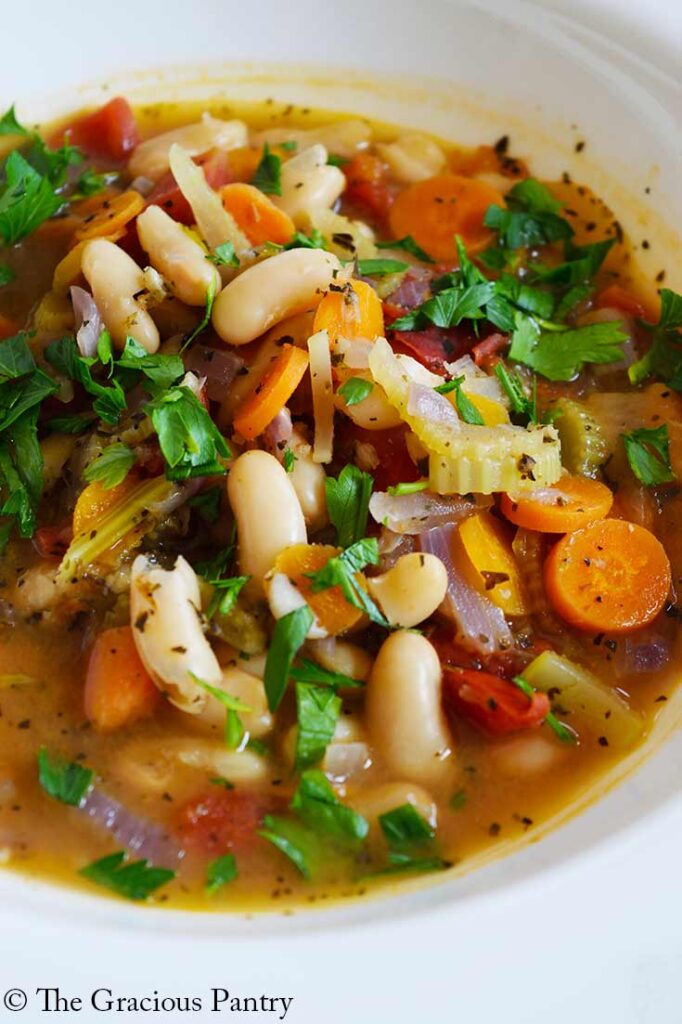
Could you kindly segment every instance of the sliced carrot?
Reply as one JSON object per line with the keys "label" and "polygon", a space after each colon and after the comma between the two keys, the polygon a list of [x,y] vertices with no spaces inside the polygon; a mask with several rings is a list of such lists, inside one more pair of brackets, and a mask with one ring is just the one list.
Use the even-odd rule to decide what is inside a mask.
{"label": "sliced carrot", "polygon": [[[311,544],[297,544],[284,549],[277,558],[272,572],[286,575],[304,597],[322,627],[331,635],[341,634],[353,627],[361,620],[363,613],[348,602],[339,586],[316,592],[312,591],[312,582],[306,574],[315,572],[326,566],[330,559],[340,553],[340,549],[329,545]],[[362,586],[362,578],[358,573],[355,577]]]}
{"label": "sliced carrot", "polygon": [[596,304],[598,308],[614,308],[635,317],[645,317],[646,313],[646,309],[643,303],[638,300],[632,293],[619,284],[612,284],[599,292],[596,298]]}
{"label": "sliced carrot", "polygon": [[383,311],[381,301],[372,286],[363,281],[350,281],[348,286],[339,290],[330,290],[322,299],[317,309],[313,326],[313,332],[327,329],[331,344],[340,336],[348,339],[361,338],[372,340],[384,334]]}
{"label": "sliced carrot", "polygon": [[252,245],[257,246],[269,241],[279,244],[284,244],[290,241],[295,231],[295,226],[288,214],[278,208],[266,195],[253,185],[242,183],[233,183],[225,186],[219,191],[225,208],[233,217]]}
{"label": "sliced carrot", "polygon": [[500,192],[485,182],[453,174],[442,174],[409,186],[398,195],[390,210],[389,219],[392,232],[398,238],[411,235],[419,245],[436,260],[447,262],[456,260],[455,234],[460,236],[468,252],[475,253],[490,245],[495,234],[483,224],[484,215],[491,204],[504,205],[504,199]]}
{"label": "sliced carrot", "polygon": [[647,625],[659,614],[667,600],[671,584],[671,568],[666,552],[656,537],[643,527],[619,519],[605,519],[565,536],[555,545],[545,562],[544,577],[547,595],[556,612],[571,625],[585,631],[627,633]]}
{"label": "sliced carrot", "polygon": [[102,200],[99,208],[86,215],[81,226],[74,231],[74,239],[76,243],[88,239],[99,237],[109,237],[122,234],[127,224],[137,216],[145,207],[145,200],[136,190],[129,190],[118,195]]}
{"label": "sliced carrot", "polygon": [[548,533],[568,533],[582,528],[593,522],[604,518],[610,511],[613,501],[613,494],[607,486],[595,480],[566,474],[556,483],[550,487],[540,489],[526,496],[513,496],[506,494],[502,496],[500,507],[506,518],[516,525],[531,530]]}
{"label": "sliced carrot", "polygon": [[239,405],[234,418],[234,428],[245,438],[251,440],[260,435],[284,406],[299,384],[308,366],[308,353],[291,344],[284,344],[279,355],[254,391]]}
{"label": "sliced carrot", "polygon": [[98,731],[109,732],[131,725],[141,719],[151,716],[161,704],[161,696],[141,661],[134,642],[131,626],[110,628],[98,635],[91,653],[86,678],[84,697],[86,717]]}
{"label": "sliced carrot", "polygon": [[123,499],[139,484],[139,477],[133,473],[129,473],[127,477],[117,486],[107,489],[98,481],[94,481],[86,486],[77,499],[73,514],[73,534],[76,536],[94,528],[107,511]]}

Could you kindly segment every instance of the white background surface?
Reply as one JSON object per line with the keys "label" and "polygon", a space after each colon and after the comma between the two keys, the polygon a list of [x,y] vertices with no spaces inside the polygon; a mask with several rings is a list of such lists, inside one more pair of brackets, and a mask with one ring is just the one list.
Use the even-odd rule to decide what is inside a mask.
{"label": "white background surface", "polygon": [[[41,916],[39,895],[23,911],[0,884],[0,1021],[83,1020],[276,1020],[277,1014],[174,1013],[104,1014],[85,1008],[79,1013],[40,1015],[35,988],[59,986],[65,996],[81,996],[86,1008],[91,990],[108,986],[118,995],[200,996],[208,1007],[211,987],[226,987],[233,995],[295,996],[286,1020],[298,1024],[455,1022],[486,1024],[682,1024],[679,978],[682,965],[682,832],[679,802],[670,801],[642,824],[610,837],[599,821],[625,798],[619,793],[585,815],[584,830],[600,838],[587,852],[564,858],[561,834],[534,850],[537,876],[519,871],[513,883],[454,902],[435,889],[425,912],[404,915],[398,903],[370,906],[361,925],[339,925],[334,931],[322,920],[308,932],[297,926],[268,936],[207,935],[191,925],[177,933],[156,916],[137,927],[109,929],[104,903],[88,926],[75,911]],[[115,66],[126,59],[128,38],[139,65],[135,3],[36,3],[27,0],[12,13],[16,45],[30,52],[31,20],[37,16],[43,39],[47,17],[55,48],[64,47],[61,72],[35,53],[37,90],[80,79],[79,53],[91,78],[100,43]],[[677,0],[546,0],[544,6],[573,15],[670,71],[678,67],[682,45],[682,4]],[[137,9],[145,27],[150,64],[159,64],[166,52],[157,37],[173,36],[173,60],[181,53],[183,33],[191,37],[202,1],[162,4],[152,0]],[[230,46],[230,17],[239,4],[209,2],[220,15],[206,48],[209,58]],[[662,779],[660,774],[635,780],[629,791],[644,807],[652,804],[656,788],[674,789],[674,778]],[[21,1014],[2,1009],[2,993],[15,986],[26,990],[30,1006]],[[417,18],[418,0],[394,0],[386,5],[386,19]],[[320,39],[340,15],[339,5],[319,0]],[[272,17],[290,20],[295,32],[297,1],[291,0]],[[363,30],[360,22],[342,26],[349,39]],[[14,88],[0,67],[0,92]],[[155,30],[151,10],[160,27],[166,17],[174,31]],[[669,772],[680,773],[680,757],[666,762]],[[583,818],[575,830],[572,850],[579,847]],[[546,868],[556,854],[556,869]]]}

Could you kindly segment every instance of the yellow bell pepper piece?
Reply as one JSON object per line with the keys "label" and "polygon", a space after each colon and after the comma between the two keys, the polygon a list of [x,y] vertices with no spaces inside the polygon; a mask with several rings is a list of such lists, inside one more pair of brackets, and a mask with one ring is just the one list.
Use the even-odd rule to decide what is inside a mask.
{"label": "yellow bell pepper piece", "polygon": [[483,511],[464,520],[459,527],[459,535],[471,565],[471,583],[507,615],[516,616],[528,615],[528,606],[519,569],[504,526],[489,512]]}
{"label": "yellow bell pepper piece", "polygon": [[61,295],[66,295],[72,285],[76,284],[81,275],[82,255],[86,242],[82,241],[70,250],[56,266],[53,276],[53,291]]}
{"label": "yellow bell pepper piece", "polygon": [[465,387],[463,389],[466,395],[481,415],[485,425],[491,427],[503,424],[509,424],[510,422],[508,411],[503,404],[487,396],[473,392],[469,392]]}
{"label": "yellow bell pepper piece", "polygon": [[74,316],[71,303],[68,298],[53,291],[49,291],[43,297],[36,310],[34,320],[36,330],[40,333],[51,333],[58,334],[73,329],[74,323]]}

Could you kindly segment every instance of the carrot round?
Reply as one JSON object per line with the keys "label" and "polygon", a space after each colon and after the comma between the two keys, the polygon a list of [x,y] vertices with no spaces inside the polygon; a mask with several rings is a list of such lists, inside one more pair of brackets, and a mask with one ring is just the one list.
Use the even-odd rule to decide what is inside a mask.
{"label": "carrot round", "polygon": [[76,243],[80,241],[97,237],[105,237],[120,236],[127,224],[132,220],[144,209],[145,199],[135,190],[130,190],[117,195],[103,198],[95,208],[87,207],[83,203],[77,212],[85,214],[81,226],[74,231],[74,239]]}
{"label": "carrot round", "polygon": [[242,183],[233,183],[223,187],[220,192],[224,208],[232,215],[238,226],[254,246],[259,246],[268,241],[283,245],[290,241],[295,232],[295,225],[290,217],[276,206],[266,195],[253,185]]}
{"label": "carrot round", "polygon": [[543,488],[526,496],[503,495],[501,499],[501,509],[506,518],[516,525],[533,531],[551,533],[567,533],[577,530],[606,517],[613,503],[613,494],[607,486],[589,478],[566,475],[549,488]]}
{"label": "carrot round", "polygon": [[[301,593],[314,613],[320,626],[331,635],[337,635],[350,629],[361,620],[363,613],[347,601],[339,585],[313,593],[313,583],[306,574],[318,571],[326,566],[330,559],[340,553],[340,549],[329,545],[315,544],[296,544],[284,549],[276,559],[273,569],[274,573],[281,573],[287,576]],[[356,579],[362,584],[360,575],[356,575]]]}
{"label": "carrot round", "polygon": [[128,726],[141,719],[152,715],[161,703],[160,694],[144,667],[136,648],[130,625],[108,629],[98,635],[91,653],[87,672],[84,696],[85,712],[88,719],[98,731],[108,732]]}
{"label": "carrot round", "polygon": [[398,195],[389,212],[389,220],[392,232],[398,239],[409,234],[434,259],[445,262],[453,261],[457,257],[455,234],[460,236],[468,252],[475,253],[487,247],[493,241],[494,233],[483,224],[484,215],[491,204],[504,205],[504,199],[500,192],[487,183],[455,174],[442,174],[409,186]]}
{"label": "carrot round", "polygon": [[381,301],[372,286],[363,281],[351,281],[347,287],[337,291],[331,290],[324,296],[317,308],[312,331],[317,332],[324,329],[328,331],[330,342],[334,343],[339,336],[349,339],[360,338],[371,340],[384,334],[383,311]]}
{"label": "carrot round", "polygon": [[248,395],[238,408],[234,418],[234,427],[245,439],[252,440],[262,433],[284,406],[299,384],[308,366],[308,353],[290,344],[285,344],[269,370],[258,385],[255,391]]}
{"label": "carrot round", "polygon": [[565,621],[579,629],[596,632],[627,633],[647,625],[660,613],[667,599],[671,583],[671,567],[664,548],[655,536],[643,527],[619,519],[605,519],[565,536],[553,548],[545,563],[544,576],[546,593],[554,609]]}

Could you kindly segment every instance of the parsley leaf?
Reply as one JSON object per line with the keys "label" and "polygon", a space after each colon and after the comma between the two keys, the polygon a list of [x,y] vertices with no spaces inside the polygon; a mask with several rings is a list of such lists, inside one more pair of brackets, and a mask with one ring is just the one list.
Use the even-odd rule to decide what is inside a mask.
{"label": "parsley leaf", "polygon": [[657,428],[641,428],[622,435],[629,464],[637,479],[646,486],[651,486],[667,483],[676,479],[670,460],[670,442],[668,426],[664,424]]}
{"label": "parsley leaf", "polygon": [[558,214],[562,204],[552,196],[548,189],[535,179],[529,178],[514,185],[505,196],[506,208],[493,204],[488,208],[484,217],[484,225],[498,231],[501,248],[513,250],[526,247],[530,248],[552,242],[569,239],[573,234],[573,230],[568,222]]}
{"label": "parsley leaf", "polygon": [[628,373],[631,383],[636,384],[640,383],[653,374],[660,377],[676,390],[682,391],[682,338],[679,333],[679,329],[682,325],[682,295],[665,288],[660,291],[661,309],[658,323],[654,328],[651,348],[644,356],[629,368]]}
{"label": "parsley leaf", "polygon": [[16,149],[9,156],[5,164],[5,181],[0,192],[0,235],[5,245],[9,246],[13,245],[32,232],[47,219],[53,215],[62,204],[62,198],[56,194],[49,178],[38,173]]}
{"label": "parsley leaf", "polygon": [[[155,388],[164,390],[172,386],[178,379],[184,375],[184,364],[179,354],[149,354],[133,337],[127,337],[124,349],[120,357],[115,364],[117,368],[139,371],[154,384]],[[106,363],[107,359],[100,354],[101,361]]]}
{"label": "parsley leaf", "polygon": [[228,445],[207,411],[188,386],[179,385],[170,388],[155,397],[146,407],[158,437],[162,453],[166,462],[166,475],[169,480],[182,480],[199,476],[224,474],[225,470],[217,456],[229,457],[231,453]]}
{"label": "parsley leaf", "polygon": [[30,136],[30,131],[20,124],[16,116],[14,103],[0,119],[0,136],[9,135]]}
{"label": "parsley leaf", "polygon": [[320,687],[300,681],[296,686],[297,726],[295,765],[297,771],[318,763],[323,757],[327,747],[333,737],[341,707],[341,700],[332,688]]}
{"label": "parsley leaf", "polygon": [[430,842],[435,838],[435,832],[431,826],[414,807],[412,804],[407,803],[380,815],[379,822],[383,833],[390,847],[398,849]]}
{"label": "parsley leaf", "polygon": [[241,591],[249,580],[251,576],[238,576],[224,579],[213,579],[209,581],[215,589],[210,601],[207,611],[207,616],[209,620],[217,613],[221,615],[227,615],[234,607]]}
{"label": "parsley leaf", "polygon": [[309,236],[300,231],[296,231],[290,241],[281,247],[283,251],[298,248],[325,249],[324,237],[319,229],[313,228]]}
{"label": "parsley leaf", "polygon": [[119,851],[96,861],[79,870],[81,875],[94,883],[111,890],[119,895],[135,901],[146,900],[156,889],[175,878],[175,872],[169,869],[153,867],[144,859],[126,862],[126,855],[124,851]]}
{"label": "parsley leaf", "polygon": [[537,279],[546,284],[573,286],[585,283],[593,278],[601,266],[616,241],[615,236],[598,242],[584,246],[576,246],[569,240],[565,246],[566,261],[550,269],[545,269],[533,267]]}
{"label": "parsley leaf", "polygon": [[37,759],[38,763],[39,783],[48,795],[66,804],[78,807],[82,802],[93,781],[94,773],[89,769],[77,763],[50,756],[45,747],[41,747]]}
{"label": "parsley leaf", "polygon": [[274,815],[266,815],[263,821],[263,826],[257,834],[271,843],[291,860],[305,879],[310,879],[321,852],[318,840],[310,830],[300,823]]}
{"label": "parsley leaf", "polygon": [[212,524],[216,523],[220,517],[222,496],[222,488],[218,487],[210,487],[189,499],[187,504],[191,507],[197,510],[201,518],[205,523]]}
{"label": "parsley leaf", "polygon": [[235,268],[239,266],[240,262],[235,250],[232,242],[228,241],[217,246],[211,254],[208,254],[206,258],[217,266],[227,266]]}
{"label": "parsley leaf", "polygon": [[402,482],[395,485],[389,485],[386,492],[392,496],[396,496],[421,492],[429,488],[429,480],[421,480],[410,482]]}
{"label": "parsley leaf", "polygon": [[464,376],[460,376],[435,387],[433,390],[440,394],[447,394],[455,390],[455,399],[458,412],[462,420],[467,424],[480,425],[484,425],[484,419],[479,411],[468,396],[462,390],[461,386],[465,379]]}
{"label": "parsley leaf", "polygon": [[286,448],[283,454],[283,462],[282,462],[285,472],[289,473],[293,472],[294,466],[297,460],[297,456],[291,448]]}
{"label": "parsley leaf", "polygon": [[223,886],[237,878],[238,872],[234,854],[229,853],[214,860],[208,864],[205,890],[209,894],[213,894],[219,890]]}
{"label": "parsley leaf", "polygon": [[373,386],[372,382],[361,378],[351,377],[339,388],[337,393],[344,399],[346,406],[350,406],[358,404],[368,397],[372,390]]}
{"label": "parsley leaf", "polygon": [[119,176],[118,172],[110,172],[98,173],[92,168],[88,168],[79,176],[75,183],[75,190],[69,197],[70,202],[90,197],[103,191],[110,185],[117,181]]}
{"label": "parsley leaf", "polygon": [[365,839],[369,831],[369,825],[365,818],[341,802],[323,772],[315,769],[310,769],[302,773],[299,785],[290,805],[304,823],[316,832],[330,839],[355,845]]}
{"label": "parsley leaf", "polygon": [[302,645],[314,620],[313,612],[305,605],[280,618],[276,623],[266,661],[264,676],[264,684],[270,711],[275,712],[280,704],[285,692],[293,659]]}
{"label": "parsley leaf", "polygon": [[337,478],[327,477],[325,484],[326,500],[330,519],[337,532],[337,539],[339,546],[346,548],[363,537],[366,532],[369,502],[373,486],[373,477],[352,464],[347,464],[342,470]]}
{"label": "parsley leaf", "polygon": [[104,489],[110,489],[118,485],[125,479],[136,460],[136,454],[132,449],[122,442],[117,442],[106,447],[86,468],[83,475],[87,482],[99,481]]}
{"label": "parsley leaf", "polygon": [[400,273],[409,269],[409,265],[397,259],[381,258],[370,258],[357,260],[357,269],[359,274],[364,276],[381,275],[387,275],[396,273]]}
{"label": "parsley leaf", "polygon": [[430,257],[415,241],[411,235],[407,235],[400,239],[380,242],[375,243],[379,249],[385,248],[389,249],[400,250],[407,252],[423,262],[428,263],[435,263],[435,260]]}
{"label": "parsley leaf", "polygon": [[379,564],[378,544],[376,538],[366,538],[356,542],[344,550],[341,555],[332,557],[323,568],[315,572],[306,574],[312,581],[312,589],[313,593],[336,586],[340,587],[347,602],[367,614],[372,621],[387,628],[388,623],[377,606],[356,579],[355,574],[369,564]]}
{"label": "parsley leaf", "polygon": [[92,370],[96,360],[81,356],[75,341],[71,338],[66,337],[49,344],[45,350],[45,358],[62,375],[82,385],[86,392],[94,396],[93,411],[106,423],[112,425],[118,422],[121,414],[126,408],[125,394],[119,382],[115,380],[109,385],[104,385],[93,378]]}
{"label": "parsley leaf", "polygon": [[616,321],[557,331],[543,332],[530,318],[517,316],[508,357],[515,361],[523,363],[552,381],[570,381],[577,375],[586,363],[602,364],[619,361],[622,357],[622,342],[627,340],[621,324]]}
{"label": "parsley leaf", "polygon": [[281,158],[277,155],[270,152],[269,146],[265,142],[262,156],[251,183],[265,194],[282,196],[281,182]]}
{"label": "parsley leaf", "polygon": [[0,264],[0,288],[5,286],[14,280],[16,275],[13,269],[8,264]]}
{"label": "parsley leaf", "polygon": [[341,673],[329,671],[311,660],[302,657],[299,662],[290,670],[290,677],[297,682],[311,683],[336,689],[341,688],[356,688],[365,686],[363,681],[351,678]]}
{"label": "parsley leaf", "polygon": [[216,285],[215,281],[211,281],[206,294],[205,310],[202,319],[184,340],[181,351],[187,349],[193,342],[206,328],[210,321],[214,302],[216,295]]}
{"label": "parsley leaf", "polygon": [[510,402],[512,413],[524,420],[523,425],[539,423],[537,408],[537,384],[535,376],[533,380],[532,396],[528,398],[521,375],[510,369],[500,360],[495,367],[495,373],[502,387]]}
{"label": "parsley leaf", "polygon": [[36,367],[35,361],[27,342],[28,336],[24,331],[16,335],[0,342],[0,382],[12,380],[32,372]]}
{"label": "parsley leaf", "polygon": [[75,414],[70,416],[53,417],[45,422],[45,426],[52,431],[60,433],[79,435],[89,430],[97,421],[97,417],[84,414]]}

